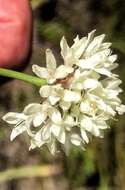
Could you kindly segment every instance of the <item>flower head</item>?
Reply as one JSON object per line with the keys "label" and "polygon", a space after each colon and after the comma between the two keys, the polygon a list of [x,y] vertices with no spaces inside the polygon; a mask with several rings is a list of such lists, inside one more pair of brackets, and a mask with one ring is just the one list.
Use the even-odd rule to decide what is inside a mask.
{"label": "flower head", "polygon": [[12,131],[11,140],[12,140],[18,135],[25,131],[27,132],[31,139],[30,149],[46,145],[53,155],[57,150],[57,144],[61,143],[64,147],[66,151],[73,144],[76,146],[80,146],[84,147],[87,142],[88,144],[90,135],[102,138],[103,136],[103,131],[109,127],[108,121],[114,117],[117,113],[121,115],[125,112],[125,105],[121,105],[121,101],[118,96],[123,90],[118,86],[122,83],[118,75],[111,73],[119,64],[115,63],[117,56],[112,54],[110,49],[111,43],[103,42],[105,35],[94,37],[95,30],[88,34],[88,36],[80,39],[77,35],[71,48],[64,37],[60,41],[61,50],[61,54],[64,61],[64,64],[57,67],[56,60],[50,49],[46,51],[46,64],[47,68],[41,67],[37,65],[33,65],[33,72],[38,76],[47,80],[47,85],[41,87],[39,91],[42,100],[42,104],[31,104],[25,107],[24,111],[21,113],[9,113],[2,118],[10,124],[16,125]]}

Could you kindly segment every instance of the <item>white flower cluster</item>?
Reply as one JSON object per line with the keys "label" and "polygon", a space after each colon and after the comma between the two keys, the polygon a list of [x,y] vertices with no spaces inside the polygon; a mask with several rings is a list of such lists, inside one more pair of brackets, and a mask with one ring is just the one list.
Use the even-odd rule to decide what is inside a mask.
{"label": "white flower cluster", "polygon": [[39,77],[47,80],[47,85],[42,86],[39,91],[42,98],[42,104],[34,103],[26,106],[22,113],[17,113],[11,112],[5,115],[3,118],[7,123],[16,125],[15,126],[11,134],[11,141],[18,135],[26,131],[31,139],[30,149],[47,145],[52,154],[56,153],[59,141],[64,147],[65,151],[67,151],[71,144],[84,147],[84,144],[88,143],[92,133],[93,136],[103,137],[103,129],[109,128],[108,121],[114,117],[117,112],[122,115],[125,111],[125,105],[121,105],[121,100],[117,97],[122,90],[119,86],[121,82],[117,75],[111,72],[119,65],[115,62],[118,56],[110,54],[112,53],[110,49],[111,43],[104,43],[103,40],[105,36],[104,34],[96,37],[94,37],[95,30],[88,34],[88,37],[79,38],[78,35],[74,40],[73,46],[69,47],[65,38],[63,37],[60,44],[61,48],[61,54],[64,62],[65,63],[57,67],[55,58],[51,50],[47,49],[46,52],[46,68],[35,65],[33,65],[32,71]]}

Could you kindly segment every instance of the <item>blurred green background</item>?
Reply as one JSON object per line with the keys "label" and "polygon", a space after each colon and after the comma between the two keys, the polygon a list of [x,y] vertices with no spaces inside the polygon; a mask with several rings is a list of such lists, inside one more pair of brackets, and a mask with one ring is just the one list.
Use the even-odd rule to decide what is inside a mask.
{"label": "blurred green background", "polygon": [[[111,190],[125,190],[125,120],[124,116],[117,117],[117,121],[111,123],[111,128],[105,132],[105,139],[99,139],[95,138],[90,142],[85,151],[75,148],[73,148],[68,156],[64,154],[63,150],[57,155],[55,157],[51,155],[46,148],[28,151],[29,140],[25,134],[16,139],[14,142],[10,142],[9,137],[11,131],[11,127],[6,125],[1,119],[0,124],[0,190]],[[97,29],[96,35],[104,33],[106,34],[106,40],[112,42],[112,51],[118,54],[119,67],[115,72],[119,74],[123,82],[121,86],[125,91],[125,0],[42,0],[32,0],[32,4],[34,24],[33,51],[31,60],[25,71],[26,72],[32,74],[31,65],[34,64],[45,65],[45,49],[50,47],[53,51],[59,63],[60,62],[59,45],[59,41],[64,34],[71,45],[73,38],[78,34],[81,36],[87,35],[87,33],[94,29]],[[38,92],[38,89],[19,81],[14,80],[0,87],[0,114],[1,118],[7,111],[14,111],[21,112],[24,106],[32,102],[37,102],[40,100]],[[121,95],[124,105],[125,103],[125,92]]]}

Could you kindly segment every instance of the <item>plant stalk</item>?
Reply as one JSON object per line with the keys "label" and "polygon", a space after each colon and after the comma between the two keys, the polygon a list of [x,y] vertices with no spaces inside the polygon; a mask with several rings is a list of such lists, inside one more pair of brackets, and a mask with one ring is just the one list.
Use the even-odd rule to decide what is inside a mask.
{"label": "plant stalk", "polygon": [[39,87],[43,86],[43,85],[47,84],[47,81],[45,79],[41,79],[37,77],[33,76],[23,73],[7,69],[0,68],[0,76],[2,76],[16,79],[24,81],[30,83]]}

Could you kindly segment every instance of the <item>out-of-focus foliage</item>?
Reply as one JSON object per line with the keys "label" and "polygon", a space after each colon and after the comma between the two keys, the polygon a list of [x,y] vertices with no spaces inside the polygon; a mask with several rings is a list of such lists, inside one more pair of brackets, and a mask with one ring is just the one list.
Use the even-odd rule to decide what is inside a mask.
{"label": "out-of-focus foliage", "polygon": [[52,176],[60,174],[61,170],[61,168],[60,167],[55,165],[56,166],[50,165],[46,165],[40,166],[40,165],[38,166],[22,167],[14,169],[9,169],[5,171],[1,172],[0,173],[0,182],[4,182],[8,180],[23,178],[26,177],[24,178],[39,177],[48,177],[54,175]]}
{"label": "out-of-focus foliage", "polygon": [[46,2],[48,0],[31,0],[31,4],[33,9],[35,9],[40,5]]}
{"label": "out-of-focus foliage", "polygon": [[[116,189],[121,190],[125,190],[125,122],[124,115],[111,122],[112,128],[107,131],[104,139],[93,139],[85,151],[74,148],[67,157],[63,152],[61,152],[53,158],[44,148],[40,151],[34,151],[28,152],[28,144],[27,139],[24,135],[12,143],[9,140],[10,129],[1,120],[0,137],[0,170],[3,171],[10,168],[22,166],[41,164],[56,164],[63,167],[63,173],[54,177],[44,178],[38,178],[14,180],[0,184],[0,190],[20,190],[24,189],[31,190],[82,190],[112,190]],[[103,1],[99,0],[48,0],[45,2],[38,0],[32,0],[34,12],[34,40],[33,44],[34,48],[32,59],[26,71],[30,73],[32,64],[36,63],[40,65],[45,64],[45,58],[44,53],[46,48],[52,48],[58,59],[59,63],[61,59],[58,57],[59,45],[59,40],[64,34],[71,44],[72,39],[78,34],[83,36],[93,29],[97,29],[97,35],[99,34],[106,33],[106,40],[113,42],[113,51],[118,54],[119,68],[115,70],[123,81],[122,87],[125,92],[125,22],[125,0],[107,0]],[[23,108],[27,103],[40,101],[38,93],[38,89],[35,89],[31,86],[25,86],[25,84],[21,82],[11,81],[11,82],[0,88],[0,115],[2,115],[9,111],[22,111]],[[125,93],[124,91],[121,98],[125,104]]]}
{"label": "out-of-focus foliage", "polygon": [[40,34],[41,35],[47,39],[48,40],[55,44],[58,44],[60,39],[63,37],[61,36],[64,36],[66,32],[66,27],[60,23],[56,22],[52,21],[54,22],[47,22],[49,23],[41,22],[38,24],[38,31]]}

